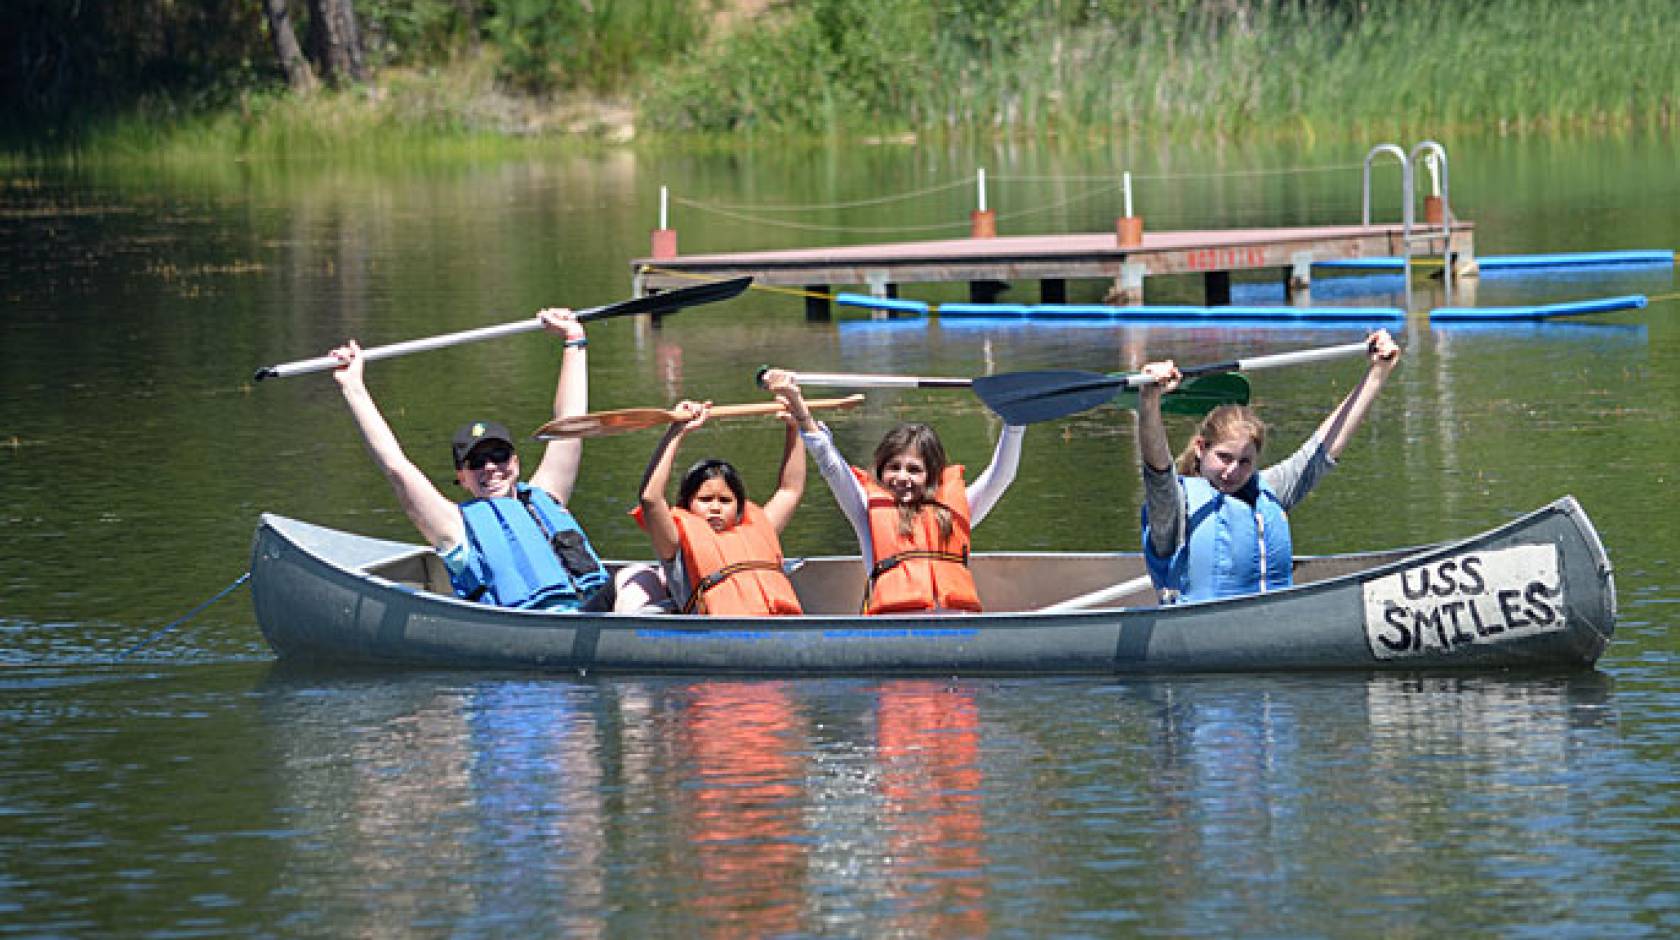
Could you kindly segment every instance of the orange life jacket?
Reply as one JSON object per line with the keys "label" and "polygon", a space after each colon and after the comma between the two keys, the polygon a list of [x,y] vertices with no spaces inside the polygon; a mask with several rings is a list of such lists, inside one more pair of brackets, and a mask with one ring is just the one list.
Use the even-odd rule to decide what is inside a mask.
{"label": "orange life jacket", "polygon": [[740,521],[722,532],[714,531],[701,515],[675,506],[671,510],[692,592],[683,613],[698,612],[714,615],[795,615],[803,613],[798,597],[782,568],[783,555],[775,529],[758,504],[747,501]]}
{"label": "orange life jacket", "polygon": [[900,536],[898,503],[894,496],[860,468],[851,469],[866,491],[871,542],[876,561],[870,574],[862,611],[871,614],[947,609],[979,612],[981,608],[975,584],[967,566],[970,543],[970,511],[961,466],[947,466],[932,495],[953,514],[951,540],[941,544],[939,526],[932,506],[923,506],[913,519],[911,536]]}

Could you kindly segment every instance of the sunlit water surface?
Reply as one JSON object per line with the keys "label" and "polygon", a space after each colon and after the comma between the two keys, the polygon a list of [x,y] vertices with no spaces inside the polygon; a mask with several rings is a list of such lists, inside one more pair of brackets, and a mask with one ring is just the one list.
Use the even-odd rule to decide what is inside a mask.
{"label": "sunlit water surface", "polygon": [[[1568,492],[1582,501],[1615,561],[1621,620],[1599,669],[1578,674],[746,681],[295,669],[272,661],[241,589],[174,628],[168,625],[244,573],[256,515],[266,510],[386,537],[413,537],[323,375],[251,385],[255,366],[320,354],[347,335],[376,344],[515,319],[548,304],[599,304],[628,295],[628,258],[646,253],[660,186],[718,206],[835,204],[936,187],[987,166],[1004,233],[1107,230],[1117,213],[1106,180],[1132,166],[1149,226],[1164,229],[1356,221],[1362,150],[929,151],[876,147],[860,151],[577,157],[451,170],[301,166],[10,177],[0,197],[0,849],[0,935],[103,934],[706,935],[1669,936],[1680,930],[1680,853],[1674,828],[1680,737],[1673,629],[1680,622],[1673,415],[1680,404],[1674,273],[1668,266],[1485,277],[1458,301],[1501,306],[1644,292],[1652,307],[1577,321],[1490,328],[1407,326],[1404,364],[1335,475],[1294,515],[1300,551],[1335,552],[1426,542],[1487,528]],[[760,291],[723,305],[591,329],[594,408],[757,400],[756,367],[968,375],[1052,366],[1109,370],[1168,355],[1191,363],[1351,340],[1360,328],[1210,329],[805,317],[801,299]],[[1453,203],[1486,254],[1680,247],[1672,139],[1451,142]],[[1030,430],[1018,483],[977,534],[977,548],[1134,548],[1139,491],[1129,415],[1110,407]],[[557,354],[549,340],[528,337],[375,364],[368,381],[415,459],[443,482],[447,431],[474,413],[531,428],[546,418]],[[974,193],[949,188],[904,204],[734,219],[686,207],[676,217],[684,252],[786,246],[963,233]],[[971,396],[887,391],[833,423],[842,449],[861,458],[887,426],[910,415],[937,425],[956,460],[983,466],[999,427]],[[574,508],[608,555],[645,556],[645,541],[627,515],[653,438],[629,435],[590,441]],[[1356,363],[1257,374],[1254,389],[1280,447],[1293,447],[1359,374]],[[687,450],[732,458],[757,492],[772,486],[777,428],[740,422],[697,434]],[[1314,302],[1428,308],[1444,301],[1438,284],[1352,276],[1315,285]],[[844,550],[850,532],[816,479],[784,541],[793,555]],[[1151,300],[1197,302],[1199,283],[1151,282]],[[1280,302],[1271,276],[1238,282],[1239,302]],[[1378,189],[1379,217],[1398,217],[1395,172]],[[960,300],[963,288],[904,286],[906,296]],[[1073,284],[1073,300],[1096,301],[1104,285]]]}

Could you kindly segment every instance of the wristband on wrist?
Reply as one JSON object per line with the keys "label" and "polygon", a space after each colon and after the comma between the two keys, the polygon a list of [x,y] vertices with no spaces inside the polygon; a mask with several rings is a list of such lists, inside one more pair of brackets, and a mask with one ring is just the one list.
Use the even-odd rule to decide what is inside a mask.
{"label": "wristband on wrist", "polygon": [[589,345],[587,337],[580,337],[575,339],[567,339],[564,343],[564,348],[585,348]]}

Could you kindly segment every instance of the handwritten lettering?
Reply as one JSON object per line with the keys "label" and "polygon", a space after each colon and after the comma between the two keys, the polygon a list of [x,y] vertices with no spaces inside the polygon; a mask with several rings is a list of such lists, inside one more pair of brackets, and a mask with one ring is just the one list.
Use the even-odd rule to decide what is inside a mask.
{"label": "handwritten lettering", "polygon": [[1367,639],[1373,654],[1381,660],[1444,653],[1564,629],[1566,617],[1556,546],[1537,545],[1462,554],[1414,566],[1364,585]]}

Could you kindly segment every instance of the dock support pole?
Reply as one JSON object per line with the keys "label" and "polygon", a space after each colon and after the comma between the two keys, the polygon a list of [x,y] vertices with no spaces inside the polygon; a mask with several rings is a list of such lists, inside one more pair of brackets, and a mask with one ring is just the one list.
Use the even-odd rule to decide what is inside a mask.
{"label": "dock support pole", "polygon": [[805,300],[805,317],[808,322],[826,322],[830,320],[830,306],[828,297],[829,285],[823,284],[805,286],[806,295]]}
{"label": "dock support pole", "polygon": [[1231,302],[1231,277],[1229,271],[1209,271],[1204,274],[1205,298],[1204,303],[1208,306],[1229,306]]}
{"label": "dock support pole", "polygon": [[1054,279],[1048,278],[1042,280],[1040,284],[1040,297],[1041,303],[1050,304],[1065,304],[1067,299],[1066,281],[1062,279]]}
{"label": "dock support pole", "polygon": [[1302,251],[1291,254],[1291,267],[1285,272],[1285,281],[1286,295],[1292,303],[1298,306],[1310,305],[1311,273],[1314,254],[1310,251]]}
{"label": "dock support pole", "polygon": [[1108,296],[1113,304],[1123,306],[1137,306],[1144,304],[1144,280],[1147,273],[1147,265],[1139,262],[1126,262],[1121,265],[1120,274]]}

